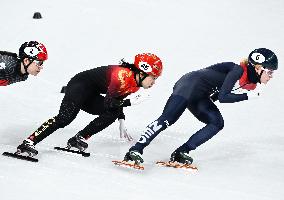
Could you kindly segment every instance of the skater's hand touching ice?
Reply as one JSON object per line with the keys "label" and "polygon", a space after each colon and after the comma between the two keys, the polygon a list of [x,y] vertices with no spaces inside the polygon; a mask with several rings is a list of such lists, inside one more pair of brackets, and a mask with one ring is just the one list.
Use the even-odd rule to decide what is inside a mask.
{"label": "skater's hand touching ice", "polygon": [[119,119],[119,124],[120,122],[119,126],[120,134],[120,138],[124,139],[122,138],[124,138],[128,140],[128,141],[132,141],[133,139],[130,134],[129,135],[125,125],[125,120],[123,119]]}

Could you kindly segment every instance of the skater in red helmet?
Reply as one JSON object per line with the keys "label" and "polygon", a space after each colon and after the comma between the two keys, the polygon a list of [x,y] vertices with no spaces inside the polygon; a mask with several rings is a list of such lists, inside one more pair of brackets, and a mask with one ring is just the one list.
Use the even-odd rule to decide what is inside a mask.
{"label": "skater in red helmet", "polygon": [[118,119],[120,123],[120,133],[122,137],[132,140],[131,136],[127,132],[124,123],[125,116],[123,112],[123,108],[129,106],[138,104],[148,97],[140,94],[130,98],[125,98],[129,95],[138,91],[140,87],[147,89],[151,88],[155,83],[156,79],[161,75],[163,68],[161,59],[154,54],[148,53],[135,55],[134,64],[127,63],[123,59],[121,65],[112,65],[99,67],[78,73],[68,83],[65,90],[65,95],[62,101],[58,115],[47,120],[21,144],[17,147],[18,153],[28,153],[34,155],[38,153],[34,146],[58,129],[66,126],[72,122],[76,117],[80,110],[82,110],[90,114],[98,116],[74,136],[69,139],[67,143],[68,148],[74,148],[83,151],[89,146],[86,142],[90,137],[106,128]]}

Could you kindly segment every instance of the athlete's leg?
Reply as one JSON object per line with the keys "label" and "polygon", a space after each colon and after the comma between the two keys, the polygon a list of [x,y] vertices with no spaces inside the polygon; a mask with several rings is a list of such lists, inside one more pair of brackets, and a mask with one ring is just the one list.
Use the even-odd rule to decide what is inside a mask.
{"label": "athlete's leg", "polygon": [[59,114],[43,123],[37,130],[28,137],[28,139],[32,141],[36,144],[40,142],[55,131],[60,128],[62,128],[70,124],[76,117],[80,110],[80,108],[83,103],[88,96],[88,92],[85,83],[75,77],[71,79],[66,88],[66,91],[60,107]]}
{"label": "athlete's leg", "polygon": [[160,132],[164,130],[169,126],[175,123],[183,113],[187,106],[187,101],[184,97],[177,95],[171,95],[167,102],[165,106],[162,114],[158,119],[151,123],[146,127],[146,129],[136,144],[130,148],[130,151],[134,151],[133,150],[137,151],[142,154],[143,153],[143,149],[150,144],[150,143]]}
{"label": "athlete's leg", "polygon": [[202,100],[201,100],[197,103],[188,105],[188,108],[196,118],[202,122],[206,123],[206,126],[201,129],[191,136],[188,141],[178,148],[177,151],[181,151],[188,152],[195,149],[202,144],[209,140],[221,130],[223,129],[224,125],[224,121],[222,116],[219,110],[215,104],[209,99],[204,99]]}
{"label": "athlete's leg", "polygon": [[117,118],[120,112],[121,111],[115,110],[117,111],[108,111],[96,118],[92,121],[82,130],[77,133],[86,139],[90,138],[93,135],[103,130],[113,123]]}
{"label": "athlete's leg", "polygon": [[101,115],[106,111],[104,107],[104,99],[105,97],[99,94],[92,94],[83,104],[80,109],[90,114],[95,115]]}
{"label": "athlete's leg", "polygon": [[77,115],[80,110],[80,108],[73,103],[68,101],[63,100],[60,107],[59,114],[43,123],[35,132],[31,134],[28,138],[36,144],[38,143],[51,134],[55,131],[60,128],[62,128],[68,125],[75,119]]}

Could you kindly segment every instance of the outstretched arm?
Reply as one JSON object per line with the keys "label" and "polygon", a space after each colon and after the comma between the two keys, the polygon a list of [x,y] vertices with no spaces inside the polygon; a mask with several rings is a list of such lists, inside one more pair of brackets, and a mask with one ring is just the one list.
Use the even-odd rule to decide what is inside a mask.
{"label": "outstretched arm", "polygon": [[243,73],[243,69],[238,65],[235,65],[230,71],[227,75],[219,92],[218,98],[221,103],[232,103],[241,101],[249,99],[248,98],[246,94],[247,93],[241,94],[236,94],[232,93],[232,90],[236,82],[239,80]]}

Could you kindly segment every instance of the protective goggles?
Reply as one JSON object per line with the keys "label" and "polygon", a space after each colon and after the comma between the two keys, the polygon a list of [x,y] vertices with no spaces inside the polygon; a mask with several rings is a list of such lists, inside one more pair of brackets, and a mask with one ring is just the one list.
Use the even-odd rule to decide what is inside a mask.
{"label": "protective goggles", "polygon": [[267,69],[261,69],[264,71],[270,76],[271,75],[273,75],[274,71],[275,70]]}
{"label": "protective goggles", "polygon": [[39,60],[34,60],[33,62],[38,66],[42,66],[44,62],[45,61]]}

